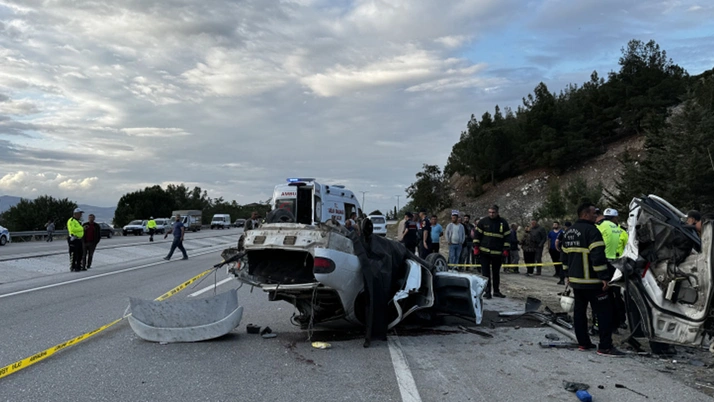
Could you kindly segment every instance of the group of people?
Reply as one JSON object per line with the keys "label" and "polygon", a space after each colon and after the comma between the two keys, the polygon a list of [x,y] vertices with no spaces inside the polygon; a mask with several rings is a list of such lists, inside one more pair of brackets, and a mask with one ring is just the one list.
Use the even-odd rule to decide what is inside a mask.
{"label": "group of people", "polygon": [[[82,223],[82,215],[84,212],[81,208],[77,208],[73,211],[73,215],[67,222],[70,269],[73,272],[84,271],[92,267],[94,253],[97,246],[101,239],[101,228],[99,224],[95,222],[95,214],[89,214],[87,222]],[[52,231],[54,231],[54,223],[52,222]]]}
{"label": "group of people", "polygon": [[[76,208],[73,212],[73,216],[67,221],[69,255],[70,263],[70,272],[86,271],[92,267],[93,257],[97,246],[101,239],[101,227],[95,220],[95,214],[89,214],[87,222],[82,223],[82,216],[84,212],[81,208]],[[185,227],[181,220],[181,216],[177,214],[174,219],[171,232],[173,236],[173,241],[169,253],[164,259],[169,261],[177,247],[183,253],[183,260],[187,260],[188,256],[183,244],[185,232]],[[153,217],[146,223],[150,233],[150,237],[149,241],[153,241],[153,236],[155,232],[156,224]],[[54,231],[54,221],[50,220],[46,226],[48,233],[48,241],[52,241],[52,234]],[[169,232],[167,231],[163,237],[168,238]]]}

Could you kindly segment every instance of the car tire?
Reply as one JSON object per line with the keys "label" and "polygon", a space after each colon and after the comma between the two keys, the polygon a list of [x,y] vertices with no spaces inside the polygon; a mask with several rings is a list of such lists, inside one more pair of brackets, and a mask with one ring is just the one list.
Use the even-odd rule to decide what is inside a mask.
{"label": "car tire", "polygon": [[432,253],[427,256],[426,261],[432,265],[432,270],[434,273],[439,272],[444,272],[448,271],[448,262],[444,256],[438,253]]}
{"label": "car tire", "polygon": [[122,235],[125,236],[129,235],[128,234],[126,231],[122,231]]}
{"label": "car tire", "polygon": [[7,237],[3,235],[3,236],[0,237],[0,246],[5,246],[7,243]]}
{"label": "car tire", "polygon": [[113,236],[113,231],[109,231],[107,237],[108,238],[112,238]]}

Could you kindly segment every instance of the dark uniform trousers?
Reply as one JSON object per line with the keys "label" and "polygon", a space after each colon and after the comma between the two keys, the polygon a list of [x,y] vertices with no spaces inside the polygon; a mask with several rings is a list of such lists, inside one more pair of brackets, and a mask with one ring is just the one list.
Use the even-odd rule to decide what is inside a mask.
{"label": "dark uniform trousers", "polygon": [[574,329],[579,345],[586,346],[591,343],[588,331],[587,308],[589,303],[598,321],[600,342],[597,349],[604,350],[612,348],[612,302],[609,291],[603,291],[594,287],[593,289],[573,289],[574,295]]}
{"label": "dark uniform trousers", "polygon": [[495,255],[482,252],[479,256],[481,261],[482,273],[488,280],[486,287],[486,293],[491,294],[491,288],[493,288],[493,293],[500,293],[500,271],[502,263],[502,255],[500,254]]}
{"label": "dark uniform trousers", "polygon": [[69,253],[70,261],[71,265],[71,269],[79,269],[82,267],[82,263],[84,251],[83,239],[78,238],[71,241],[68,237]]}

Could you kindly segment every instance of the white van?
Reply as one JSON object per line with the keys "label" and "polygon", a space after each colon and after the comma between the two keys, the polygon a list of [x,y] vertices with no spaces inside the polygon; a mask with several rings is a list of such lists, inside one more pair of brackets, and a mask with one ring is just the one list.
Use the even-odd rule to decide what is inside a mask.
{"label": "white van", "polygon": [[231,218],[229,214],[214,214],[210,226],[211,229],[227,229],[231,227],[232,223]]}
{"label": "white van", "polygon": [[362,210],[353,192],[347,189],[342,185],[326,185],[316,182],[314,178],[288,178],[286,184],[277,185],[274,190],[272,201],[272,209],[283,209],[289,211],[298,223],[311,225],[328,221],[333,219],[343,225],[353,212],[362,217]]}

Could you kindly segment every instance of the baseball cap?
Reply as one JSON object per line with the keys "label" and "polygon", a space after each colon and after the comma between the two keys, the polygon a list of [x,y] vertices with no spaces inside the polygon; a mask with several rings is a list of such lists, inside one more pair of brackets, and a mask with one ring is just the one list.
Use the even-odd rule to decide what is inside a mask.
{"label": "baseball cap", "polygon": [[618,211],[612,208],[606,208],[604,212],[604,216],[613,217],[617,217],[618,215]]}
{"label": "baseball cap", "polygon": [[75,208],[74,213],[83,213],[84,211],[80,208]]}

